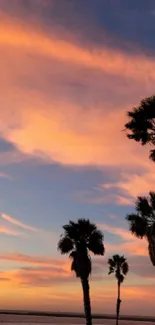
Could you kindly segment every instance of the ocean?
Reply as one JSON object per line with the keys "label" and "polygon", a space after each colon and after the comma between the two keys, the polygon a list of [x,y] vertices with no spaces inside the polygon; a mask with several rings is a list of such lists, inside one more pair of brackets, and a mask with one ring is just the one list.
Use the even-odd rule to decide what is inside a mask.
{"label": "ocean", "polygon": [[[55,325],[60,324],[60,325],[64,324],[69,325],[84,325],[86,321],[82,318],[62,317],[54,317],[50,316],[50,317],[45,316],[41,316],[21,315],[13,315],[11,314],[7,315],[1,314],[0,317],[0,323],[5,323],[5,325],[8,325],[12,324],[16,325],[20,324],[25,325],[43,325],[50,324]],[[121,325],[148,325],[155,324],[152,322],[144,321],[126,321],[122,320],[118,323]],[[93,322],[94,325],[111,325],[115,324],[115,320],[98,319],[94,319]]]}

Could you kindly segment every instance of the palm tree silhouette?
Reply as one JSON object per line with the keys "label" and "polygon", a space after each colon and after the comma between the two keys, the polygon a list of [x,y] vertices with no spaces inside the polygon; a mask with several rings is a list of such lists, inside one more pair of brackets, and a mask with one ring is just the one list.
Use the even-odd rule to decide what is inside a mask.
{"label": "palm tree silhouette", "polygon": [[138,197],[135,207],[136,213],[127,215],[126,219],[129,222],[130,230],[135,236],[141,239],[143,238],[143,237],[147,239],[148,243],[148,249],[151,261],[154,266],[155,266],[155,192],[150,192],[148,197]]}
{"label": "palm tree silhouette", "polygon": [[71,266],[71,270],[75,271],[77,277],[79,277],[81,281],[83,290],[84,310],[85,310],[86,324],[91,325],[92,323],[91,308],[89,286],[89,276],[91,273],[92,266],[90,254],[89,253],[90,251],[94,253],[94,255],[104,255],[103,235],[101,231],[97,229],[97,225],[93,224],[88,220],[83,219],[79,219],[77,222],[69,221],[69,224],[63,226],[64,234],[60,238],[58,245],[58,250],[60,250],[61,254],[66,254],[70,253],[69,257],[71,258],[72,262]]}
{"label": "palm tree silhouette", "polygon": [[[133,109],[133,110],[127,113],[127,114],[129,118],[130,119],[128,123],[126,123],[125,127],[127,131],[131,131],[131,133],[127,134],[127,135],[129,139],[133,139],[136,141],[141,142],[142,145],[146,145],[148,143],[152,145],[154,148],[155,144],[155,96],[151,96],[141,101],[139,106],[134,108]],[[150,159],[152,159],[155,163],[155,149],[151,150],[150,151]]]}
{"label": "palm tree silhouette", "polygon": [[129,267],[125,257],[123,256],[118,255],[114,255],[113,257],[108,260],[109,268],[109,274],[110,274],[114,273],[117,280],[118,288],[118,293],[116,307],[116,325],[118,325],[120,309],[121,300],[120,297],[120,291],[121,283],[123,283],[124,279],[127,274],[129,270]]}

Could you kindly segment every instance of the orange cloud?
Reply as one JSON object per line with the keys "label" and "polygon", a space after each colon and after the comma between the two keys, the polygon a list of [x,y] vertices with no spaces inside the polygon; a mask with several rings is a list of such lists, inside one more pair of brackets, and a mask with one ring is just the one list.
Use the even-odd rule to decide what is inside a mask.
{"label": "orange cloud", "polygon": [[[149,296],[150,288],[151,287],[147,286],[149,287],[141,285],[143,286],[135,287],[137,286],[132,287],[128,287],[122,286],[123,295],[125,299],[128,298],[126,299],[131,299],[133,298],[138,299],[142,299],[142,300],[147,297]],[[153,299],[155,295],[153,291],[154,290],[151,290],[152,294],[151,292],[151,296]]]}
{"label": "orange cloud", "polygon": [[134,237],[133,236],[130,232],[122,228],[114,227],[110,225],[103,223],[98,225],[100,229],[101,228],[104,232],[106,230],[107,232],[118,235],[120,237],[123,239],[128,240],[133,240]]}
{"label": "orange cloud", "polygon": [[120,254],[136,255],[143,256],[147,256],[148,254],[148,245],[145,239],[141,240],[136,238],[128,231],[122,228],[116,227],[103,223],[98,225],[104,231],[106,231],[112,234],[114,234],[124,240],[124,242],[123,243],[111,244],[107,243],[106,245],[107,251],[118,252],[122,253]]}
{"label": "orange cloud", "polygon": [[[105,165],[112,166],[129,165],[129,160],[131,166],[140,166],[147,167],[149,164],[147,157],[143,152],[139,155],[136,155],[137,147],[128,142],[124,134],[120,131],[124,123],[121,112],[105,113],[103,118],[102,111],[89,111],[89,120],[84,119],[83,115],[76,106],[69,107],[69,102],[64,115],[62,109],[63,103],[55,103],[54,109],[48,106],[40,108],[40,104],[36,99],[37,110],[26,109],[21,112],[22,121],[23,121],[22,125],[18,127],[4,131],[4,137],[15,144],[19,150],[27,154],[37,156],[50,162],[54,161],[68,165],[96,165],[101,166]],[[112,137],[110,135],[111,132],[118,142],[115,145],[116,154],[112,160],[111,158],[114,149]],[[75,123],[78,118],[81,123],[76,126]],[[111,131],[110,126],[114,124],[113,130]],[[123,160],[122,157],[122,152],[124,152]],[[41,134],[38,130],[42,130]]]}
{"label": "orange cloud", "polygon": [[121,75],[140,80],[140,82],[144,75],[155,79],[155,61],[141,53],[137,55],[131,55],[115,50],[116,51],[103,47],[92,51],[87,48],[78,46],[77,44],[64,39],[55,37],[58,35],[47,34],[43,33],[36,25],[36,29],[30,27],[25,24],[15,20],[11,22],[7,17],[1,15],[0,30],[0,44],[32,51],[38,54],[43,54],[48,57],[62,61],[80,65],[86,67],[84,68],[98,69],[106,73],[114,75]]}
{"label": "orange cloud", "polygon": [[124,173],[121,176],[122,181],[121,181],[114,183],[103,184],[103,188],[107,189],[114,188],[114,187],[122,190],[126,192],[130,197],[129,202],[134,202],[133,198],[136,198],[137,196],[144,195],[149,194],[147,193],[151,190],[154,190],[155,178],[155,173],[153,170],[153,166],[150,167],[151,172],[146,172],[143,176],[141,175],[135,174],[129,175]]}
{"label": "orange cloud", "polygon": [[[149,161],[146,149],[128,140],[122,130],[126,120],[125,114],[128,109],[138,101],[143,88],[143,96],[148,93],[146,86],[151,90],[154,86],[154,60],[142,54],[130,55],[116,50],[103,47],[94,51],[79,44],[72,37],[68,38],[65,34],[60,38],[56,31],[46,34],[37,26],[29,26],[1,15],[0,28],[4,33],[0,33],[1,73],[0,83],[3,95],[1,99],[3,109],[0,124],[2,135],[5,139],[12,142],[25,156],[34,156],[50,163],[54,161],[66,165],[81,166],[85,165],[102,166],[126,168],[127,182],[122,174],[119,181],[113,185],[127,191],[127,196],[119,195],[115,196],[111,195],[111,200],[116,204],[126,205],[133,202],[129,197],[131,192],[136,194],[146,188],[147,181],[155,178],[155,173]],[[130,184],[128,170],[129,166],[136,169],[141,168],[146,169],[143,173],[143,184],[139,185],[140,180],[134,180],[134,185]],[[123,98],[120,104],[114,102],[116,95],[104,100],[102,93],[107,86],[107,92],[112,91],[118,94],[120,98],[132,88],[131,95],[129,94],[127,100]],[[80,91],[80,101],[75,96],[74,85],[79,84],[85,91],[85,95]],[[114,76],[128,80],[128,87],[126,87],[112,79]],[[109,198],[101,197],[92,199],[92,203],[103,204]],[[105,79],[107,75],[111,78],[109,82]],[[143,75],[148,76],[144,81]],[[132,178],[130,173],[131,183]]]}
{"label": "orange cloud", "polygon": [[[144,96],[153,91],[155,82],[155,60],[142,54],[130,55],[123,52],[105,47],[92,51],[83,45],[76,44],[76,40],[58,36],[53,33],[46,35],[37,27],[27,26],[19,22],[2,17],[0,21],[0,48],[1,60],[0,64],[1,74],[0,78],[1,94],[1,119],[0,124],[2,136],[7,140],[12,142],[25,156],[33,156],[43,159],[47,162],[55,161],[61,164],[79,166],[88,165],[116,167],[126,168],[126,175],[122,174],[119,182],[113,184],[135,196],[153,185],[155,172],[148,159],[145,149],[127,140],[122,130],[126,119],[125,114],[127,109],[138,102],[141,96]],[[60,278],[67,279],[71,276],[69,262],[50,258],[31,256],[20,254],[0,254],[0,260],[30,265],[31,269],[7,271],[3,277],[0,296],[2,302],[1,307],[8,306],[48,309],[65,306],[65,310],[82,305],[82,293],[79,281],[77,281],[78,288],[69,282],[65,283]],[[125,242],[118,245],[106,245],[109,250],[130,254],[147,255],[147,249],[145,241],[135,240],[125,229],[112,227],[104,224],[102,228],[118,236]],[[92,300],[94,300],[94,306],[103,312],[102,305],[98,303],[103,299],[106,312],[111,307],[111,303],[115,304],[115,287],[104,290],[99,282],[100,291],[92,286]],[[134,287],[130,289],[123,288],[127,300],[133,298],[134,302],[143,292]],[[24,224],[11,217],[4,214],[3,219],[26,230],[36,229]],[[135,171],[133,179],[127,174],[129,165],[134,169],[143,168],[143,182]],[[125,204],[129,202],[128,198],[118,195],[116,203]],[[23,156],[16,152],[12,157],[11,162],[22,161]],[[71,88],[75,84],[81,86],[80,96]],[[42,288],[43,283],[49,284],[50,274],[53,278],[52,287]],[[9,154],[0,156],[0,162],[9,161]],[[104,99],[102,94],[105,87],[108,87],[108,98]],[[29,283],[35,283],[37,289],[37,297],[34,288],[30,289]],[[144,289],[144,301],[150,296],[149,291]],[[122,101],[116,103],[114,92],[118,94]],[[118,82],[119,78],[126,81],[125,86]],[[9,234],[9,229],[2,227],[1,231]],[[58,271],[59,266],[64,276],[61,277]],[[107,74],[110,78],[108,82],[105,78]],[[112,184],[106,184],[107,188],[111,188]],[[111,79],[118,76],[117,82]],[[127,98],[124,99],[124,94],[128,94]],[[36,269],[36,265],[43,269]],[[132,88],[131,94],[127,93]],[[14,294],[11,300],[12,290]],[[6,279],[11,279],[7,283]]]}
{"label": "orange cloud", "polygon": [[[82,289],[79,280],[75,277],[60,268],[55,269],[52,267],[35,267],[11,270],[3,272],[0,276],[2,278],[1,283],[0,299],[3,296],[1,308],[11,308],[17,308],[17,304],[19,309],[24,309],[23,300],[26,308],[40,310],[38,309],[47,310],[56,307],[55,311],[61,307],[61,311],[70,311],[71,306],[76,311],[83,308]],[[116,296],[116,285],[115,281],[106,283],[100,281],[95,283],[91,281],[91,297],[93,310],[104,313],[108,312],[112,313],[112,308],[115,308]],[[122,295],[123,303],[122,308],[134,310],[134,305],[136,301],[140,301],[141,306],[145,300],[145,308],[147,300],[149,304],[149,297],[154,298],[153,289],[150,297],[150,287],[145,285],[141,286],[142,287],[131,285],[129,286],[124,283],[122,286]],[[13,290],[14,294],[13,299],[10,298]],[[33,287],[37,288],[37,296],[35,291]],[[136,304],[136,308],[140,305]],[[66,292],[68,293],[66,299]],[[103,311],[103,305],[104,303],[104,310]]]}
{"label": "orange cloud", "polygon": [[115,245],[113,244],[108,244],[106,245],[108,253],[109,252],[113,252],[118,253],[118,252],[125,255],[125,254],[129,255],[148,256],[148,250],[147,243],[144,241],[136,239],[136,240],[131,241],[120,244]]}
{"label": "orange cloud", "polygon": [[4,214],[1,214],[2,219],[3,219],[8,222],[17,226],[26,230],[28,230],[34,232],[39,232],[39,231],[38,229],[25,224],[14,218],[3,213]]}
{"label": "orange cloud", "polygon": [[22,254],[12,253],[10,253],[5,254],[0,254],[0,260],[11,261],[17,262],[18,263],[34,265],[39,266],[51,266],[55,267],[60,266],[66,271],[70,272],[70,263],[66,260],[68,259],[58,258],[54,258],[38,256],[34,256]]}
{"label": "orange cloud", "polygon": [[8,174],[0,172],[0,178],[9,179],[7,180],[12,180],[12,179]]}
{"label": "orange cloud", "polygon": [[[124,53],[119,53],[115,50],[104,49],[93,52],[68,40],[59,39],[56,35],[46,35],[36,27],[36,30],[21,23],[8,20],[2,17],[0,24],[0,30],[3,29],[3,33],[0,33],[0,47],[2,54],[2,61],[1,68],[4,72],[4,78],[0,80],[2,86],[4,97],[2,101],[5,109],[2,113],[2,119],[1,128],[4,138],[14,143],[20,151],[30,155],[34,155],[45,159],[48,161],[56,161],[64,164],[77,165],[104,165],[113,166],[130,163],[145,166],[148,164],[146,159],[142,160],[143,154],[137,155],[137,147],[129,143],[122,131],[125,121],[124,102],[119,109],[112,112],[113,102],[108,106],[109,112],[106,107],[107,103],[102,101],[96,106],[95,102],[88,103],[89,109],[84,110],[82,100],[80,105],[76,102],[70,99],[69,94],[60,97],[61,88],[64,89],[64,82],[66,87],[66,78],[68,78],[69,85],[73,80],[80,82],[85,87],[87,84],[89,92],[92,92],[96,82],[99,95],[103,92],[104,84],[101,88],[101,80],[92,76],[90,69],[99,70],[102,76],[102,83],[104,79],[104,72],[111,74],[117,74],[124,78],[129,77],[131,73],[135,74],[134,59],[136,64],[141,62],[139,71],[148,64],[142,63],[140,57],[129,57]],[[48,78],[49,70],[53,78],[51,81],[51,90],[55,87],[54,83],[55,79],[60,88],[57,92],[53,91],[51,97],[44,95],[41,90],[37,92],[37,87],[32,93],[31,86],[27,92],[19,75],[29,79],[30,85],[32,81],[37,84],[40,73],[43,80]],[[46,63],[47,58],[37,57],[41,54],[45,54],[45,56],[50,56],[51,61]],[[27,56],[27,49],[31,54],[36,56],[34,61]],[[40,85],[45,89],[49,86],[48,81]],[[88,77],[86,77],[83,70],[84,68],[88,69]],[[114,147],[113,140],[115,137],[115,155],[113,155]],[[80,70],[75,68],[76,64],[80,65]],[[12,56],[9,55],[10,51],[9,48],[12,48]],[[19,60],[18,55],[22,63],[19,67]],[[152,74],[154,70],[151,64],[151,72]],[[10,114],[9,106],[14,114]],[[121,97],[122,88],[119,90]],[[150,59],[146,58],[148,61],[150,66]],[[62,63],[62,69],[58,68]],[[72,69],[68,69],[72,63]],[[66,77],[62,77],[62,71]],[[59,64],[52,59],[59,61]],[[10,95],[5,97],[5,93]],[[15,107],[11,103],[14,101]]]}
{"label": "orange cloud", "polygon": [[3,234],[15,236],[21,236],[24,235],[20,232],[10,229],[6,227],[0,226],[0,233]]}
{"label": "orange cloud", "polygon": [[[110,193],[107,191],[106,193],[100,190],[100,188],[106,188],[107,184],[103,184],[97,188],[97,191],[89,190],[83,190],[74,192],[72,195],[73,198],[81,202],[98,205],[109,204],[111,203],[121,205],[131,205],[131,198],[125,197],[116,193]],[[114,187],[115,185],[115,183],[111,183],[109,187],[107,188]]]}

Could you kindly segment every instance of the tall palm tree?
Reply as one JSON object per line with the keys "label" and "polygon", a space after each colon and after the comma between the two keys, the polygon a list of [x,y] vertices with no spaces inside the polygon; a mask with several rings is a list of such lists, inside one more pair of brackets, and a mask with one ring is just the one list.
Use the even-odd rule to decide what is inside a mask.
{"label": "tall palm tree", "polygon": [[141,239],[146,238],[148,242],[148,249],[151,261],[154,266],[155,266],[155,192],[150,192],[148,197],[138,197],[135,206],[136,213],[127,215],[126,219],[129,222],[130,230],[135,236]]}
{"label": "tall palm tree", "polygon": [[[127,135],[129,139],[133,139],[138,142],[139,142],[143,145],[149,144],[155,147],[155,96],[151,96],[141,101],[139,106],[132,109],[133,110],[127,113],[130,122],[126,123],[125,127],[127,131],[130,131],[129,135],[128,133]],[[150,159],[152,159],[155,163],[155,149],[151,150],[150,151]]]}
{"label": "tall palm tree", "polygon": [[69,221],[69,224],[63,226],[64,233],[61,236],[58,245],[58,250],[60,250],[61,254],[66,254],[70,253],[69,257],[70,257],[72,261],[71,266],[71,270],[75,271],[77,277],[79,277],[81,281],[83,290],[84,310],[85,310],[86,324],[91,325],[92,324],[91,309],[90,297],[89,286],[89,275],[90,277],[92,267],[91,262],[91,258],[89,252],[93,252],[95,256],[96,255],[104,255],[103,235],[101,231],[97,227],[96,225],[92,223],[88,220],[83,219],[79,219],[77,222]]}
{"label": "tall palm tree", "polygon": [[109,274],[110,274],[114,273],[117,280],[118,288],[118,293],[116,307],[116,325],[118,325],[120,309],[121,300],[120,297],[120,289],[122,282],[123,284],[124,279],[127,274],[129,270],[129,267],[125,257],[123,256],[118,255],[114,255],[113,257],[108,260],[109,268]]}

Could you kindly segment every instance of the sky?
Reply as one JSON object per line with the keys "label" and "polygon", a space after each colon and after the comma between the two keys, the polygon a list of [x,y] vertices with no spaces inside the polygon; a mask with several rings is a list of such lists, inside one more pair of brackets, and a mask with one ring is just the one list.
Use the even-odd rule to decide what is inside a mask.
{"label": "sky", "polygon": [[132,236],[129,231],[125,216],[134,211],[134,203],[138,195],[148,195],[149,190],[154,190],[155,174],[155,165],[148,158],[149,149],[128,140],[123,130],[127,117],[126,112],[139,104],[141,99],[153,95],[155,86],[155,0],[0,0],[0,179],[0,291],[1,309],[23,309],[83,312],[82,293],[80,282],[70,270],[70,262],[67,256],[61,256],[57,250],[57,244],[62,231],[62,226],[70,220],[81,218],[88,218],[97,225],[104,233],[105,256],[92,258],[93,270],[90,280],[92,307],[93,313],[115,313],[116,283],[114,276],[108,276],[107,260],[115,253],[124,254],[127,258],[131,269],[122,287],[122,314],[133,314],[154,315],[155,283],[155,273],[148,256],[147,243]]}

